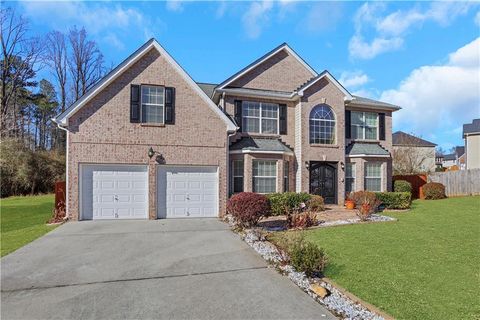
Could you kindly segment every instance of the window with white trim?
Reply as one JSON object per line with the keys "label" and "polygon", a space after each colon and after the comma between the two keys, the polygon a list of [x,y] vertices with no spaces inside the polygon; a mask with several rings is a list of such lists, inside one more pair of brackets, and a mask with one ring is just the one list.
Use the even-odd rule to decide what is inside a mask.
{"label": "window with white trim", "polygon": [[364,189],[368,191],[381,192],[382,190],[382,165],[381,163],[373,162],[369,162],[365,163],[365,187]]}
{"label": "window with white trim", "polygon": [[142,85],[141,88],[141,114],[143,123],[164,123],[164,105],[165,107],[164,98],[165,94],[164,87],[160,86]]}
{"label": "window with white trim", "polygon": [[284,192],[288,192],[289,190],[289,161],[284,161]]}
{"label": "window with white trim", "polygon": [[267,194],[276,192],[277,176],[277,161],[273,160],[253,160],[253,191],[259,193]]}
{"label": "window with white trim", "polygon": [[242,129],[246,132],[268,134],[279,134],[279,104],[248,101],[242,101]]}
{"label": "window with white trim", "polygon": [[324,104],[325,105],[321,105],[315,106],[312,110],[310,114],[309,124],[310,134],[310,144],[335,144],[335,130],[336,132],[335,123],[335,116],[332,110],[329,106]]}
{"label": "window with white trim", "polygon": [[232,182],[231,191],[232,193],[236,193],[243,192],[244,178],[244,161],[242,160],[234,160],[233,159],[231,168],[232,178]]}
{"label": "window with white trim", "polygon": [[355,181],[356,171],[356,167],[354,163],[346,163],[345,168],[345,189],[346,193],[355,192]]}
{"label": "window with white trim", "polygon": [[378,113],[351,111],[351,135],[352,139],[365,140],[378,140]]}

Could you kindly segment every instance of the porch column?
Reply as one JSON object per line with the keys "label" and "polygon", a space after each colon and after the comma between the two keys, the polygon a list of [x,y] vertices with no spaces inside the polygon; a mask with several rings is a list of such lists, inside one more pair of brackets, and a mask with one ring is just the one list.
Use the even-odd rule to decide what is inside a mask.
{"label": "porch column", "polygon": [[282,158],[281,160],[277,160],[277,176],[276,191],[279,192],[283,192],[284,190],[284,161]]}
{"label": "porch column", "polygon": [[245,154],[244,157],[244,192],[252,192],[253,190],[253,175],[252,177],[253,171],[253,159],[251,155],[249,154]]}

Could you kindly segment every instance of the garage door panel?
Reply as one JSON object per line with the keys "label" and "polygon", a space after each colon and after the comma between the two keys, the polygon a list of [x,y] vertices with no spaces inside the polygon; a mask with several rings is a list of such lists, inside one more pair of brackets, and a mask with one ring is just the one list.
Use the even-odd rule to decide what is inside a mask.
{"label": "garage door panel", "polygon": [[146,166],[135,165],[86,165],[82,167],[82,219],[144,219],[148,218],[148,175]]}
{"label": "garage door panel", "polygon": [[218,217],[218,173],[217,167],[196,166],[188,167],[159,166],[157,174],[157,214],[159,218],[171,217],[176,218],[199,217]]}

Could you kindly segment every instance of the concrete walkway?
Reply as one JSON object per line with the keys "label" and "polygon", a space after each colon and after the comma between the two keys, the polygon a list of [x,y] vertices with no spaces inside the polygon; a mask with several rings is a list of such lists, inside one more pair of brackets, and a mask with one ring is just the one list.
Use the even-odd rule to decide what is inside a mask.
{"label": "concrete walkway", "polygon": [[154,318],[183,319],[189,318],[206,319],[335,319],[328,311],[314,301],[291,282],[268,267],[261,258],[222,223],[214,219],[184,219],[186,220],[70,222],[56,229],[45,236],[1,259],[1,319],[139,319]]}

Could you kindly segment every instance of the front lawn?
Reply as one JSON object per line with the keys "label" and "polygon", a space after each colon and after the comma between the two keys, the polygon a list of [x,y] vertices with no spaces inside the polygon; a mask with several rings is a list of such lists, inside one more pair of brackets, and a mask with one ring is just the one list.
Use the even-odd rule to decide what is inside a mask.
{"label": "front lawn", "polygon": [[432,201],[418,200],[414,202],[411,212],[388,214],[400,220],[392,223],[375,223],[316,229],[305,232],[307,238],[325,249],[329,257],[330,263],[325,272],[327,276],[357,296],[375,305],[398,319],[480,319],[480,300],[479,295],[480,271],[480,197],[463,197]]}
{"label": "front lawn", "polygon": [[34,240],[55,228],[55,226],[47,226],[46,222],[52,215],[52,211],[54,204],[54,195],[42,195],[38,196],[12,197],[1,199],[0,202],[1,242],[1,256],[8,254]]}

